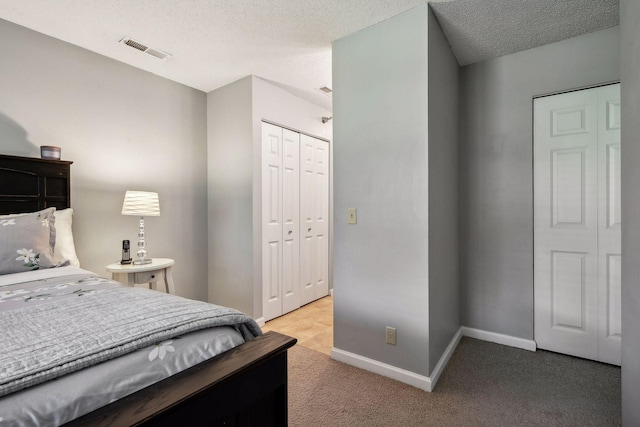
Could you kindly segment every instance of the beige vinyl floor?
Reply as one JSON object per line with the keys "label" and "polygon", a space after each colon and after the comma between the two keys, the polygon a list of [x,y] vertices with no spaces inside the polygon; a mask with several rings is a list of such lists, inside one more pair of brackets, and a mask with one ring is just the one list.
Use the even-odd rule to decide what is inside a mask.
{"label": "beige vinyl floor", "polygon": [[265,325],[262,329],[265,332],[272,330],[298,339],[298,344],[303,346],[329,355],[333,344],[333,296],[327,296],[306,305],[294,311],[282,316],[269,321]]}

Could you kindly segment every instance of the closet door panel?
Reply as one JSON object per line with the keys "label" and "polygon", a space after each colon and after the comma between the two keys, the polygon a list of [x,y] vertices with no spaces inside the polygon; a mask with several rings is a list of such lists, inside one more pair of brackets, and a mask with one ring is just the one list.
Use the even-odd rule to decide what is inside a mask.
{"label": "closet door panel", "polygon": [[535,339],[539,348],[597,360],[598,354],[597,337],[598,333],[597,202],[597,96],[594,92],[582,91],[536,99],[534,103],[535,124],[534,129],[535,152],[534,165],[534,261]]}
{"label": "closet door panel", "polygon": [[599,360],[608,363],[621,365],[621,266],[621,184],[620,103],[620,85],[613,85],[599,88],[598,93],[598,112],[599,116],[598,141],[598,252],[599,282],[599,316],[600,320],[599,341]]}
{"label": "closet door panel", "polygon": [[262,127],[262,259],[263,301],[263,316],[267,321],[282,314],[282,256],[283,252],[282,245],[283,222],[282,207],[283,161],[282,150],[283,146],[282,137],[282,128],[263,122]]}
{"label": "closet door panel", "polygon": [[328,142],[316,139],[315,142],[315,195],[314,199],[315,203],[315,242],[317,249],[316,253],[315,288],[315,299],[324,297],[329,294],[328,279],[328,215],[329,187],[328,170],[329,148]]}
{"label": "closet door panel", "polygon": [[300,234],[301,238],[300,249],[300,298],[301,306],[315,300],[315,275],[316,266],[314,259],[316,249],[315,246],[314,229],[315,181],[314,148],[313,139],[305,135],[301,135],[300,194]]}
{"label": "closet door panel", "polygon": [[325,141],[305,135],[301,135],[301,234],[303,241],[301,248],[301,264],[304,272],[301,274],[302,294],[301,304],[305,304],[322,297],[328,295],[328,196],[329,182],[328,176],[329,144]]}
{"label": "closet door panel", "polygon": [[283,267],[282,288],[283,292],[282,315],[300,307],[299,292],[299,258],[300,254],[299,243],[299,214],[300,210],[299,161],[299,144],[300,134],[283,128],[283,172],[282,195],[283,227],[282,231],[283,251]]}

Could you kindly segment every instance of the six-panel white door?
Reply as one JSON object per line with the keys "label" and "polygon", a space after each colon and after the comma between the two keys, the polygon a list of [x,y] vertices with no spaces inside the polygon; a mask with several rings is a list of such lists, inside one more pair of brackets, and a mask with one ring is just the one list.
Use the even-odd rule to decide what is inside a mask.
{"label": "six-panel white door", "polygon": [[301,210],[300,233],[301,237],[300,248],[300,262],[301,304],[305,304],[328,295],[328,224],[329,178],[328,174],[329,142],[301,134],[300,143],[301,173],[300,192]]}
{"label": "six-panel white door", "polygon": [[262,123],[262,130],[262,262],[263,294],[263,317],[268,320],[289,312],[300,307],[298,278],[299,274],[299,158],[300,134],[268,123]]}
{"label": "six-panel white door", "polygon": [[329,147],[328,142],[263,122],[262,129],[262,266],[263,292],[263,318],[267,321],[296,309],[305,304],[328,294],[328,265]]}
{"label": "six-panel white door", "polygon": [[620,365],[620,187],[619,84],[536,99],[534,105],[534,320],[535,339],[539,348]]}

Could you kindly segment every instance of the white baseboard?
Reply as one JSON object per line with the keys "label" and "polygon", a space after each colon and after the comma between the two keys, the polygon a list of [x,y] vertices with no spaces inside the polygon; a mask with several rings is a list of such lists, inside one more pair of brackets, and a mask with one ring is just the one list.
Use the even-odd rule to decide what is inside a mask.
{"label": "white baseboard", "polygon": [[262,327],[265,325],[265,321],[264,317],[260,317],[260,318],[255,319],[259,326]]}
{"label": "white baseboard", "polygon": [[331,351],[331,358],[338,361],[402,382],[426,391],[431,392],[456,348],[462,335],[459,329],[454,336],[436,366],[430,377],[425,376],[384,363],[353,353],[338,349],[334,347]]}
{"label": "white baseboard", "polygon": [[536,351],[537,346],[535,341],[515,337],[468,327],[462,326],[461,328],[462,335],[465,336],[504,345],[532,351]]}
{"label": "white baseboard", "polygon": [[360,355],[335,348],[331,349],[331,358],[337,361],[387,377],[413,386],[426,391],[432,391],[432,386],[431,379],[425,376],[368,358]]}
{"label": "white baseboard", "polygon": [[334,347],[331,351],[331,358],[338,361],[405,383],[426,391],[431,392],[435,386],[456,348],[462,336],[465,336],[499,344],[518,348],[530,351],[536,351],[537,347],[535,341],[477,329],[463,326],[455,334],[433,371],[430,377],[421,375],[384,363],[353,353],[338,349]]}
{"label": "white baseboard", "polygon": [[431,379],[432,387],[434,387],[449,361],[455,350],[462,336],[461,328],[460,327],[454,336],[445,350],[438,363],[431,374]]}

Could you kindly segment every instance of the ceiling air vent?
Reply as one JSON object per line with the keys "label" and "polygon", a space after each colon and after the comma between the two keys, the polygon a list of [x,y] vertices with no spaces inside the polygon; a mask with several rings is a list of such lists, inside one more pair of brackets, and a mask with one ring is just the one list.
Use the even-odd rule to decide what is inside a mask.
{"label": "ceiling air vent", "polygon": [[125,37],[119,41],[125,45],[138,50],[147,54],[163,60],[172,56],[165,52],[149,47],[144,44],[129,37]]}

